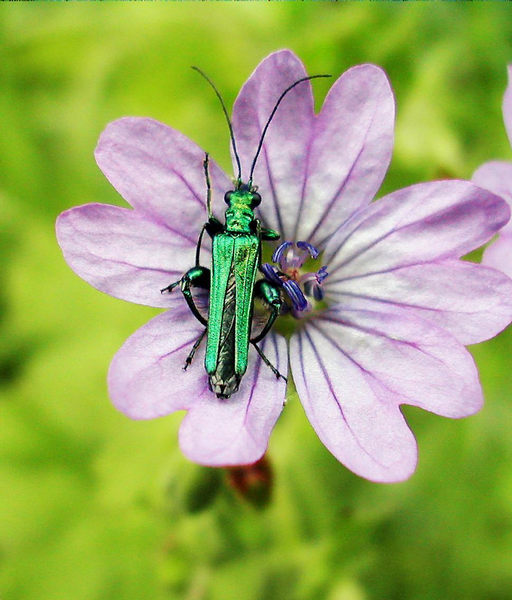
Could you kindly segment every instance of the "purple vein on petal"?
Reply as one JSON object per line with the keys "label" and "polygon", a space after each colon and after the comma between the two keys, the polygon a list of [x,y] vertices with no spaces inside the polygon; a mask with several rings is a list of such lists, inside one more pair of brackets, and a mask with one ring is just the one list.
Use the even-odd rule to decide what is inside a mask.
{"label": "purple vein on petal", "polygon": [[[406,398],[403,394],[399,393],[381,380],[373,373],[366,368],[343,350],[337,342],[321,328],[317,327],[315,323],[315,327],[319,333],[325,337],[332,345],[363,373],[364,377],[372,379],[387,390],[394,395],[399,395]],[[378,461],[364,449],[364,447],[358,442],[357,438],[347,423],[347,426],[351,432],[359,447],[378,464],[384,468],[384,464]],[[375,395],[376,400],[382,403],[382,399]]]}
{"label": "purple vein on petal", "polygon": [[[356,158],[345,178],[328,203],[321,217],[318,221],[316,225],[307,237],[307,239],[312,239],[320,227],[325,221],[334,204],[339,201],[340,197],[344,190],[356,165],[357,161],[363,152],[364,146],[364,142],[368,134],[368,130],[366,131],[365,138]],[[322,248],[331,235],[330,233],[320,241],[316,242],[318,246]],[[347,220],[345,222],[338,225],[342,226]]]}
{"label": "purple vein on petal", "polygon": [[[109,259],[109,263],[121,265],[137,269],[144,271],[156,272],[168,276],[174,273],[181,273],[172,269],[163,269],[154,267],[142,266],[136,264],[121,260],[117,259]],[[105,260],[104,257],[97,254],[87,249],[87,254],[91,256],[100,260]],[[76,243],[76,248],[84,248],[83,244]]]}
{"label": "purple vein on petal", "polygon": [[[196,244],[197,240],[184,234],[183,231],[177,230],[173,228],[165,222],[158,219],[153,215],[140,210],[113,206],[128,213],[133,213],[129,216],[143,215],[145,220],[158,226],[166,229],[178,237],[180,237],[194,245]],[[148,238],[138,235],[134,228],[132,232],[123,234],[123,236],[132,240],[142,241],[144,244]],[[81,230],[76,221],[71,221],[67,226],[76,233],[80,234]],[[89,254],[103,260],[104,257],[95,254],[89,250],[86,250]],[[75,238],[75,243],[77,247],[84,248],[84,244],[79,242]],[[115,263],[131,265],[123,261],[119,261],[111,259]],[[105,206],[111,209],[111,205],[96,204],[96,206]],[[147,270],[154,270],[145,266],[143,267],[136,267]],[[83,205],[86,206],[93,206],[91,205]],[[96,234],[97,236],[103,234]]]}
{"label": "purple vein on petal", "polygon": [[157,363],[179,351],[191,345],[196,341],[197,337],[198,336],[195,336],[181,345],[162,355],[157,359]]}
{"label": "purple vein on petal", "polygon": [[[257,386],[257,381],[263,361],[260,357],[254,369],[253,384],[251,387],[251,392],[246,409],[244,419],[244,426],[247,420],[250,406],[253,398],[254,392]],[[270,340],[273,344],[277,363],[276,368],[280,369],[279,360],[279,355],[277,343],[277,339],[276,335],[270,335]],[[265,348],[266,342],[262,343],[262,351]]]}
{"label": "purple vein on petal", "polygon": [[[444,308],[440,309],[432,306],[425,306],[418,304],[407,303],[401,301],[382,298],[365,294],[358,294],[353,292],[337,291],[331,291],[328,296],[349,296],[349,297],[366,299],[385,304],[401,306],[408,308],[415,308],[427,311],[460,314],[462,313],[467,315],[478,314],[481,310],[470,311],[457,308],[456,310],[448,308]],[[340,304],[339,305],[333,304],[330,308],[337,308],[338,306],[344,310],[351,310]]]}
{"label": "purple vein on petal", "polygon": [[[346,258],[342,262],[335,265],[336,270],[343,267],[363,254],[390,236],[398,232],[412,228],[420,224],[427,224],[431,221],[439,221],[441,217],[448,215],[455,210],[460,210],[463,201],[459,199],[451,204],[413,221],[409,221],[404,224],[398,224],[374,240],[366,246],[358,250],[352,255]],[[334,250],[330,250],[330,255],[335,256],[358,229],[367,225],[367,218],[364,218],[340,243]],[[368,218],[380,217],[377,206],[382,202],[383,203],[393,195],[390,195],[365,208],[361,209],[372,211]],[[406,220],[411,213],[417,209],[417,201],[411,201],[409,209],[400,217],[400,223]],[[438,258],[447,257],[458,257],[470,250],[467,249],[455,255],[453,249],[448,252],[444,251]],[[480,240],[473,243],[471,249],[476,247],[484,241]],[[416,184],[416,188],[422,185],[429,185],[427,184]],[[467,246],[467,239],[464,244]],[[387,217],[386,212],[383,217]],[[353,217],[357,215],[356,212]]]}
{"label": "purple vein on petal", "polygon": [[[341,416],[347,428],[357,445],[370,459],[381,467],[385,468],[384,464],[380,462],[364,448],[358,438],[358,437],[352,429],[344,414],[343,409],[339,401],[333,388],[331,380],[322,361],[319,353],[309,333],[304,329],[304,333],[307,337],[310,345],[317,359],[319,365],[323,373],[332,397],[334,400],[337,406]],[[302,343],[302,337],[300,334],[299,337],[301,369],[305,373],[303,360]],[[343,355],[357,366],[361,368],[351,357],[346,355],[344,351],[340,349]],[[310,320],[310,324],[314,326],[324,336],[324,332],[316,327],[314,323]],[[306,377],[303,378],[307,389]]]}
{"label": "purple vein on petal", "polygon": [[[261,359],[257,361],[252,374],[252,380],[250,388],[250,394],[245,408],[243,420],[237,432],[227,440],[225,444],[218,446],[215,451],[211,452],[211,456],[215,457],[224,453],[227,446],[228,446],[232,443],[233,439],[237,439],[242,431],[244,431],[246,436],[252,440],[256,446],[260,445],[259,440],[255,438],[253,433],[250,428],[246,426],[249,418],[249,414],[254,395],[257,390],[257,382],[263,361]],[[277,357],[277,343],[275,337],[272,336],[275,346]],[[230,402],[229,398],[226,402]]]}
{"label": "purple vein on petal", "polygon": [[[321,328],[316,327],[317,330],[341,353],[361,371],[366,379],[370,378],[377,382],[380,385],[394,395],[398,395],[405,400],[408,398],[412,401],[413,399],[400,392],[398,392],[385,383],[372,372],[367,369],[352,357],[346,353],[334,339]],[[358,443],[358,444],[365,452],[369,456],[382,467],[386,466],[378,461],[372,456]],[[437,360],[442,363],[440,359],[433,357],[412,343],[411,345],[423,353]],[[376,400],[383,403],[382,399],[375,395]],[[400,404],[407,403],[405,402],[401,402]],[[360,329],[364,332],[366,330]],[[333,321],[338,323],[338,321]],[[354,436],[356,440],[358,439]]]}
{"label": "purple vein on petal", "polygon": [[300,201],[296,214],[295,224],[293,234],[291,239],[297,240],[298,236],[298,230],[300,221],[300,217],[305,199],[305,193],[309,174],[311,153],[317,121],[317,115],[314,115],[309,139],[306,148],[304,164],[304,170]]}
{"label": "purple vein on petal", "polygon": [[254,393],[256,389],[257,381],[261,367],[262,360],[260,359],[257,363],[254,369],[254,374],[252,379],[252,383],[250,395],[247,404],[244,417],[243,423],[243,427],[245,428],[251,403],[253,398]]}
{"label": "purple vein on petal", "polygon": [[279,207],[279,203],[272,173],[265,144],[262,149],[262,153],[264,157],[267,168],[267,173],[269,185],[272,193],[272,200],[276,217],[278,224],[278,231],[281,236],[286,235],[284,232],[282,219]]}
{"label": "purple vein on petal", "polygon": [[[359,257],[385,239],[398,232],[409,227],[412,227],[425,220],[424,218],[411,222],[404,225],[393,228],[374,240],[366,246],[357,251],[340,263],[335,265],[334,271],[340,269]],[[340,244],[331,254],[337,254],[343,246],[361,226],[366,225],[366,220],[363,220]]]}
{"label": "purple vein on petal", "polygon": [[[365,148],[367,138],[374,121],[375,113],[374,113],[371,118],[367,128],[359,150],[356,157],[351,166],[345,178],[327,205],[322,216],[308,237],[308,239],[312,239],[320,226],[325,220],[332,207],[339,199],[349,181],[355,167]],[[327,241],[331,234],[328,235],[318,242],[318,246],[322,247]],[[341,226],[348,220],[349,216],[344,223],[340,223],[339,226]]]}
{"label": "purple vein on petal", "polygon": [[[377,329],[361,326],[349,321],[343,321],[343,319],[337,319],[326,315],[322,315],[321,320],[339,324],[348,328],[356,329],[357,330],[370,335],[387,339],[393,342],[409,346],[422,353],[429,356],[435,360],[444,364],[441,359],[432,355],[421,348],[417,343],[401,339],[393,338]],[[336,341],[331,338],[326,332],[315,324],[316,328],[326,337],[342,352],[343,351]],[[367,371],[360,365],[356,363],[362,369],[369,374],[373,376],[373,374]],[[349,311],[352,309],[343,309]],[[355,312],[361,312],[356,309]]]}
{"label": "purple vein on petal", "polygon": [[150,214],[144,213],[146,217],[150,217],[150,220],[155,223],[164,227],[168,230],[175,235],[184,239],[195,245],[197,243],[197,239],[190,236],[186,235],[181,231],[172,227],[167,223],[154,218]]}
{"label": "purple vein on petal", "polygon": [[[411,267],[434,264],[441,259],[420,261],[411,263],[403,264],[381,270],[364,273],[338,278],[337,279],[332,277],[332,273],[334,273],[344,265],[337,265],[334,269],[334,271],[329,273],[330,276],[328,280],[329,286],[333,284],[341,283],[352,280],[390,273]],[[346,260],[344,264],[346,264]]]}
{"label": "purple vein on petal", "polygon": [[[190,192],[195,201],[204,206],[205,204],[204,199],[201,199],[184,176],[178,171],[171,166],[171,164],[164,162],[148,152],[133,145],[124,145],[123,143],[122,147],[129,147],[135,150],[134,155],[146,157],[147,162],[155,164],[162,168],[165,171],[169,171],[175,175],[185,186]],[[118,143],[110,144],[112,149],[116,146],[122,146]],[[119,164],[124,164],[123,161],[119,161],[113,160]]]}
{"label": "purple vein on petal", "polygon": [[[373,373],[369,371],[361,364],[357,361],[342,348],[337,341],[336,341],[320,327],[316,323],[312,322],[311,325],[326,339],[342,354],[353,364],[360,370],[365,374],[369,376],[374,379],[378,380]],[[342,321],[337,321],[333,319],[325,319],[335,323],[345,325],[343,326],[351,327],[352,325],[347,324]],[[365,333],[375,333],[360,328],[354,327],[355,329],[359,329]],[[388,389],[387,386],[383,386]]]}
{"label": "purple vein on petal", "polygon": [[[362,327],[350,322],[345,322],[341,319],[330,318],[324,316],[320,319],[327,321],[363,332],[370,335],[390,340],[391,342],[401,344],[412,348],[418,352],[432,359],[443,366],[447,366],[442,359],[432,354],[415,342],[394,338],[376,329]],[[314,324],[317,330],[333,345],[350,360],[362,371],[367,375],[379,383],[393,394],[398,395],[404,399],[400,404],[406,403],[405,400],[408,399],[413,403],[414,399],[409,395],[397,391],[393,389],[376,376],[373,372],[369,371],[354,359],[347,355],[335,340],[321,328]]]}

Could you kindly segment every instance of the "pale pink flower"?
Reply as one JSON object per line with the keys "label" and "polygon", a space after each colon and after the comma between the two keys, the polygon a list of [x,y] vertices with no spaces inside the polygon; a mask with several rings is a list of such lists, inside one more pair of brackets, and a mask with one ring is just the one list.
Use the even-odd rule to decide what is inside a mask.
{"label": "pale pink flower", "polygon": [[[482,406],[482,393],[473,359],[464,346],[496,336],[512,319],[512,281],[495,270],[458,259],[488,241],[509,219],[509,209],[503,200],[467,181],[440,181],[407,187],[372,203],[389,165],[393,145],[394,99],[386,74],[374,65],[361,65],[348,70],[334,83],[319,114],[315,116],[310,82],[300,84],[285,98],[269,128],[253,178],[263,199],[257,213],[264,226],[278,230],[285,245],[275,251],[275,265],[265,265],[267,277],[277,277],[290,299],[290,314],[286,317],[295,327],[288,341],[273,332],[262,341],[263,352],[285,376],[288,363],[305,412],[323,443],[341,462],[360,476],[383,482],[404,480],[415,470],[417,445],[399,407],[408,403],[453,419],[473,414]],[[113,359],[107,380],[115,407],[134,419],[148,419],[187,409],[179,434],[182,451],[191,459],[204,465],[221,466],[253,463],[263,455],[285,399],[285,387],[253,352],[239,391],[227,399],[218,399],[208,388],[201,349],[187,372],[181,369],[190,348],[202,330],[179,293],[160,295],[160,290],[193,266],[197,236],[206,218],[202,149],[178,132],[149,118],[124,118],[110,124],[102,134],[95,154],[99,167],[133,209],[94,204],[69,209],[58,218],[57,233],[66,260],[77,274],[102,291],[129,301],[168,309],[131,335]],[[243,87],[233,108],[233,126],[242,165],[242,178],[247,177],[263,127],[281,91],[306,74],[303,65],[290,51],[279,51],[263,60]],[[228,177],[210,161],[215,215],[221,219],[223,194],[233,186]],[[317,266],[305,268],[305,254],[317,256]],[[205,245],[202,263],[208,266],[209,248]]]}
{"label": "pale pink flower", "polygon": [[[478,185],[490,190],[504,199],[512,206],[512,162],[500,161],[492,161],[484,164],[477,169],[473,175],[472,180]],[[491,244],[485,249],[482,259],[482,263],[500,270],[512,278],[512,220],[501,229],[498,239]],[[503,102],[503,113],[505,125],[509,140],[512,147],[512,65],[509,65],[508,70],[509,83],[505,92]]]}

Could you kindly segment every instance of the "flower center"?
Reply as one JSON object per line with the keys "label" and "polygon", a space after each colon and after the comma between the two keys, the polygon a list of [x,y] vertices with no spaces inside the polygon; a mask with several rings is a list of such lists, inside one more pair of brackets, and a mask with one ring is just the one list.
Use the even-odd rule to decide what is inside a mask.
{"label": "flower center", "polygon": [[296,318],[302,318],[314,308],[315,304],[323,299],[324,295],[322,288],[323,282],[328,275],[326,265],[314,272],[303,268],[307,260],[319,258],[319,250],[307,242],[301,241],[295,242],[285,241],[279,245],[273,254],[272,259],[273,265],[269,263],[262,264],[261,270],[269,281],[283,290],[288,311]]}

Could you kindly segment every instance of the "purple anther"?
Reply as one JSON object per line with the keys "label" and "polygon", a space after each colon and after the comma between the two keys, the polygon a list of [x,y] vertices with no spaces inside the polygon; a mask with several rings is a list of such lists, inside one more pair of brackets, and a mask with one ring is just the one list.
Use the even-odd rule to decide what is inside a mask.
{"label": "purple anther", "polygon": [[282,286],[282,281],[279,277],[276,269],[271,264],[267,263],[263,263],[260,268],[264,275],[267,280],[275,285]]}
{"label": "purple anther", "polygon": [[324,293],[320,285],[313,285],[312,290],[314,299],[317,301],[321,301],[324,297]]}
{"label": "purple anther", "polygon": [[311,258],[315,259],[318,257],[319,253],[318,249],[313,246],[313,245],[307,242],[301,241],[297,241],[299,242],[296,242],[297,247],[303,250],[305,250],[309,253]]}
{"label": "purple anther", "polygon": [[329,274],[327,271],[327,266],[323,266],[316,272],[316,277],[318,284],[321,284],[326,278]]}
{"label": "purple anther", "polygon": [[282,286],[283,286],[292,302],[294,309],[298,311],[302,311],[306,309],[308,305],[307,300],[299,286],[294,280],[289,280],[282,282]]}
{"label": "purple anther", "polygon": [[321,285],[328,275],[327,268],[326,266],[322,266],[315,274],[311,272],[303,275],[300,280],[306,296],[311,298],[311,297],[318,301],[322,300],[324,297],[324,293]]}
{"label": "purple anther", "polygon": [[292,242],[286,241],[285,241],[278,246],[274,252],[272,256],[272,261],[277,264],[281,264],[281,261],[284,253],[286,249],[293,245]]}

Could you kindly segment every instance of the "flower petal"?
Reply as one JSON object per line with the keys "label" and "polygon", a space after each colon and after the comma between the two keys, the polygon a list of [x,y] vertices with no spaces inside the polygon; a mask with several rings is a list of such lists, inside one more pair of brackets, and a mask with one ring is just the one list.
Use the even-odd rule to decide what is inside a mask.
{"label": "flower petal", "polygon": [[512,278],[512,231],[508,230],[505,232],[500,234],[499,238],[485,250],[482,259],[482,263],[488,266],[499,270],[506,274],[507,276]]}
{"label": "flower petal", "polygon": [[[339,280],[333,283],[329,277],[324,284],[324,289],[334,303],[350,308],[376,310],[387,313],[403,311],[431,321],[447,330],[464,345],[480,342],[494,336],[508,325],[512,319],[512,281],[494,269],[456,259],[447,259],[443,261],[409,266],[382,272]],[[510,244],[508,259],[512,255],[512,244]]]}
{"label": "flower petal", "polygon": [[306,182],[297,207],[297,200],[293,199],[293,208],[296,219],[295,239],[306,239],[314,245],[323,247],[328,236],[357,210],[366,205],[374,198],[386,173],[392,156],[395,108],[393,93],[385,73],[376,65],[366,64],[350,68],[335,82],[328,94],[315,124],[314,135],[309,152],[309,162]]}
{"label": "flower petal", "polygon": [[508,65],[508,85],[504,95],[503,104],[503,108],[504,120],[509,140],[512,146],[512,65]]}
{"label": "flower petal", "polygon": [[[188,236],[195,236],[207,218],[206,207],[206,186],[203,164],[205,153],[201,148],[181,133],[153,119],[145,118],[125,117],[110,123],[101,135],[95,153],[98,165],[116,190],[135,208],[151,215],[153,219],[184,232]],[[221,210],[223,194],[233,186],[231,182],[214,161],[210,160],[209,167],[213,196]]]}
{"label": "flower petal", "polygon": [[[308,148],[313,126],[314,116],[313,96],[310,82],[303,82],[288,93],[279,107],[266,134],[265,141],[254,172],[254,183],[258,185],[262,198],[259,210],[266,226],[276,229],[281,235],[282,240],[290,239],[294,229],[297,216],[297,205],[302,193],[304,175],[307,171]],[[272,53],[260,63],[242,88],[235,102],[233,112],[233,128],[242,165],[242,176],[247,180],[263,130],[276,102],[283,91],[297,80],[308,76],[302,63],[289,49]]]}
{"label": "flower petal", "polygon": [[177,279],[189,268],[193,266],[196,238],[186,237],[178,230],[173,230],[162,224],[155,222],[139,211],[101,204],[88,204],[71,209],[61,214],[57,220],[56,228],[58,241],[68,264],[79,276],[98,289],[112,296],[133,302],[156,307],[170,307],[176,294],[161,294],[159,290]]}
{"label": "flower petal", "polygon": [[[374,65],[362,65],[345,72],[333,85],[317,118],[314,117],[311,84],[300,84],[283,100],[266,135],[262,153],[256,166],[254,180],[258,185],[263,198],[260,211],[265,224],[278,230],[283,239],[306,239],[314,245],[322,244],[327,236],[356,210],[370,201],[380,186],[390,161],[393,141],[394,101],[389,83],[383,71]],[[280,51],[263,60],[242,89],[234,107],[233,124],[245,175],[249,170],[264,126],[278,97],[290,84],[306,75],[303,65],[291,51]]]}
{"label": "flower petal", "polygon": [[[198,397],[184,419],[180,429],[180,445],[183,453],[195,462],[210,466],[228,466],[254,463],[263,455],[267,448],[269,436],[282,409],[285,396],[286,384],[282,379],[277,380],[275,376],[259,357],[256,352],[251,351],[249,361],[249,365],[238,392],[228,399],[219,399],[208,390]],[[271,333],[260,345],[271,362],[283,375],[287,375],[287,356],[286,341],[280,336]]]}
{"label": "flower petal", "polygon": [[115,407],[132,419],[150,419],[166,415],[175,411],[185,409],[192,405],[207,388],[207,381],[202,358],[197,356],[187,370],[183,371],[185,361],[192,347],[204,328],[193,316],[182,299],[182,304],[155,317],[129,337],[114,357],[109,368],[108,379],[109,393]]}
{"label": "flower petal", "polygon": [[476,370],[470,354],[450,335],[426,321],[403,315],[392,315],[369,311],[331,309],[291,337],[290,362],[297,390],[309,419],[323,443],[345,465],[359,475],[375,481],[390,482],[406,479],[415,469],[417,445],[399,409],[401,403],[411,404],[448,417],[460,417],[475,413],[482,405],[482,396]]}
{"label": "flower petal", "polygon": [[488,241],[509,219],[510,211],[507,204],[500,198],[468,182],[452,180],[417,184],[388,195],[355,214],[346,225],[340,228],[328,243],[322,261],[328,265],[330,276],[330,283],[350,277],[364,276],[397,268],[449,258],[458,258]]}
{"label": "flower petal", "polygon": [[[475,172],[472,177],[472,181],[477,185],[490,191],[504,199],[512,206],[512,163],[503,161],[493,161],[482,164]],[[509,221],[502,230],[512,232],[512,221]]]}

